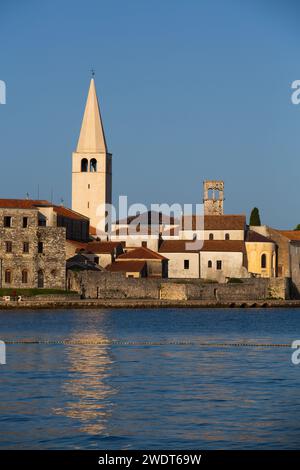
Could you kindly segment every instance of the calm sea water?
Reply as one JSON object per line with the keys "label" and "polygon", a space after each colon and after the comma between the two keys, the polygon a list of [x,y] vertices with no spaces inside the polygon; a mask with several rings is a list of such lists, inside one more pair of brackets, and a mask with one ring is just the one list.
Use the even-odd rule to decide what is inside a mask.
{"label": "calm sea water", "polygon": [[[24,311],[0,312],[0,339],[8,341],[25,340],[42,340],[42,344],[7,344],[7,364],[0,366],[0,448],[41,449],[178,449],[182,448],[197,449],[297,449],[300,445],[300,367],[291,363],[291,341],[300,338],[300,310],[243,309],[165,310],[86,310]],[[257,346],[244,346],[254,342]]]}

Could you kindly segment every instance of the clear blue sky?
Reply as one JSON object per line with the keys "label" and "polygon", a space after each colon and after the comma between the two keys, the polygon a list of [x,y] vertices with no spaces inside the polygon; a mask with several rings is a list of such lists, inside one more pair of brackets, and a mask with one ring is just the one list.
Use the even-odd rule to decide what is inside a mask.
{"label": "clear blue sky", "polygon": [[299,202],[300,144],[300,106],[292,105],[290,84],[300,77],[300,42],[299,19],[300,7],[297,1],[255,0],[48,0],[0,0],[0,32],[1,54],[0,77],[7,85],[7,104],[0,107],[0,121],[1,197],[25,197],[27,191],[35,198],[39,182],[41,198],[50,198],[52,185],[56,202],[62,197],[70,205],[71,179],[71,153],[76,147],[92,66],[96,71],[96,81],[109,149],[113,154],[113,190],[115,199],[120,194],[127,194],[131,202],[179,202],[183,203],[202,202],[202,179],[225,179],[225,209],[227,213],[249,213],[253,206],[259,206],[263,222],[282,228],[294,227],[300,220]]}

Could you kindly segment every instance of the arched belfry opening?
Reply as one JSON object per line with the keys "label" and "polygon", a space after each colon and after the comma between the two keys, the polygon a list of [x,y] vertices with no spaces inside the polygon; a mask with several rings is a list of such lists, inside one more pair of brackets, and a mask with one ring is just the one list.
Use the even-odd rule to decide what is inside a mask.
{"label": "arched belfry opening", "polygon": [[81,172],[87,172],[88,170],[88,160],[85,158],[84,157],[81,161]]}
{"label": "arched belfry opening", "polygon": [[224,213],[223,202],[224,204],[224,181],[219,181],[212,180],[208,181],[204,181],[203,186],[203,191],[204,215],[223,215]]}
{"label": "arched belfry opening", "polygon": [[94,158],[93,157],[90,161],[90,172],[95,173],[93,172],[97,172],[97,160]]}

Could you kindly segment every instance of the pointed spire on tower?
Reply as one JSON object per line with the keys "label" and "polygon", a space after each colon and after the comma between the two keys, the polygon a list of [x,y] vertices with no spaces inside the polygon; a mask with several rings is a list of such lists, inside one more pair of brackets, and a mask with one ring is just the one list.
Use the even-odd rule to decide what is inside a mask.
{"label": "pointed spire on tower", "polygon": [[92,78],[90,84],[86,105],[83,119],[79,138],[76,153],[107,153],[107,149],[105,136],[101,116],[97,95],[96,91],[94,78]]}

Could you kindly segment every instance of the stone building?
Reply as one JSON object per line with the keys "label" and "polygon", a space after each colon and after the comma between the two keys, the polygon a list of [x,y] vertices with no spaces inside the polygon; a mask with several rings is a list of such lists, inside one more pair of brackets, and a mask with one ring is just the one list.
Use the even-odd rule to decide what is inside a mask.
{"label": "stone building", "polygon": [[205,180],[203,184],[203,192],[204,214],[207,215],[224,215],[224,206],[223,208],[224,200],[224,181],[209,180]]}
{"label": "stone building", "polygon": [[74,256],[75,254],[79,253],[83,254],[91,259],[99,265],[99,266],[104,268],[115,261],[117,257],[123,254],[123,247],[120,242],[106,241],[92,241],[88,243],[76,242],[77,241],[67,240],[67,259]]}
{"label": "stone building", "polygon": [[[128,251],[117,258],[114,264],[118,264],[132,262],[143,262],[146,266],[146,273],[147,277],[155,277],[164,278],[168,277],[168,259],[164,256],[145,247],[140,247],[138,248],[128,249]],[[141,264],[139,266],[142,270],[142,266]],[[112,268],[109,269],[112,270]]]}
{"label": "stone building", "polygon": [[0,285],[4,287],[19,288],[65,288],[65,281],[66,243],[71,242],[89,242],[89,219],[67,208],[53,204],[46,200],[14,199],[0,199]]}
{"label": "stone building", "polygon": [[162,242],[159,252],[169,259],[168,274],[168,278],[199,278],[213,280],[220,282],[224,282],[229,278],[245,278],[249,277],[247,269],[247,262],[245,244],[243,240],[205,240],[201,248],[190,249],[188,246],[193,240],[167,240]]}
{"label": "stone building", "polygon": [[40,211],[36,208],[32,208],[18,207],[22,204],[17,204],[16,207],[3,207],[4,203],[0,201],[0,284],[1,288],[48,288],[65,289],[65,246],[66,228],[50,226],[40,224]]}
{"label": "stone building", "polygon": [[263,235],[252,230],[247,230],[245,242],[248,264],[248,272],[253,275],[259,277],[268,277],[268,278],[276,276],[276,246],[275,242],[271,239]]}
{"label": "stone building", "polygon": [[115,262],[107,266],[106,269],[109,272],[114,273],[125,274],[126,278],[138,278],[147,277],[147,265],[145,261],[139,260],[126,260],[128,261]]}
{"label": "stone building", "polygon": [[300,231],[290,230],[278,230],[268,227],[266,229],[269,235],[276,244],[277,246],[277,262],[276,269],[278,277],[286,277],[291,279],[291,295],[295,298],[300,298]]}
{"label": "stone building", "polygon": [[72,157],[72,209],[77,212],[84,215],[89,218],[93,229],[98,231],[98,235],[104,235],[107,230],[105,222],[105,204],[111,204],[112,196],[112,154],[108,152],[104,130],[96,91],[94,79],[92,78],[90,85],[77,148]]}

